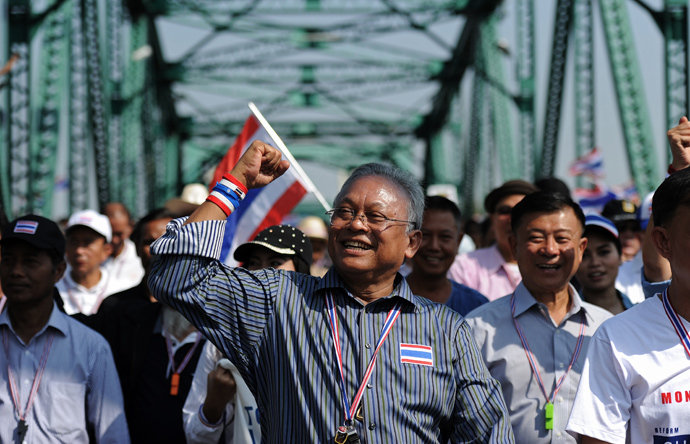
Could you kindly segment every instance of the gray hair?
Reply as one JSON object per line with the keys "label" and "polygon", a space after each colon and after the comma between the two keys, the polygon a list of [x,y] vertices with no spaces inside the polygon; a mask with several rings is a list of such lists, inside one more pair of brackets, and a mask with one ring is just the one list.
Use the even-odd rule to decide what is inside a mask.
{"label": "gray hair", "polygon": [[[369,176],[377,176],[387,180],[404,190],[408,197],[407,212],[407,218],[412,224],[414,230],[420,229],[423,218],[424,208],[424,193],[422,187],[412,174],[408,172],[389,165],[376,163],[367,163],[356,168],[345,182],[334,200],[334,207],[337,207],[345,193],[354,182],[362,178]],[[406,231],[411,232],[409,224]]]}

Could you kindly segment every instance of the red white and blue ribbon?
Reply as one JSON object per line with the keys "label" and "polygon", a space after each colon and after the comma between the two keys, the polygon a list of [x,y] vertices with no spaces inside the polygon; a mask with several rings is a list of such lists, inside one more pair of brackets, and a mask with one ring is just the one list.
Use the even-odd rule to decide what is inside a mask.
{"label": "red white and blue ribbon", "polygon": [[14,405],[16,414],[21,421],[25,420],[35,400],[47,362],[48,357],[52,344],[55,332],[51,331],[46,340],[37,371],[35,375],[25,410],[22,415],[21,408],[21,401],[19,397],[19,393],[16,381],[10,367],[9,346],[9,337],[6,329],[3,329],[3,347],[8,362],[7,369],[11,395]]}
{"label": "red white and blue ribbon", "polygon": [[663,293],[662,299],[664,308],[668,317],[677,333],[685,350],[689,357],[690,355],[690,337],[687,330],[681,320],[673,308],[668,298],[668,287]]}
{"label": "red white and blue ribbon", "polygon": [[397,303],[389,312],[386,319],[379,339],[370,362],[365,372],[364,377],[351,405],[349,403],[345,386],[345,381],[342,363],[342,350],[340,343],[338,328],[338,319],[333,295],[329,293],[326,296],[329,323],[331,330],[336,357],[340,374],[340,385],[346,421],[351,421],[355,415],[359,404],[363,395],[365,387],[372,375],[379,350],[390,332],[392,327],[398,318],[400,313],[400,303]]}
{"label": "red white and blue ribbon", "polygon": [[586,327],[584,310],[581,313],[581,322],[579,334],[576,346],[568,368],[558,381],[550,398],[547,394],[538,366],[524,334],[515,316],[515,295],[511,295],[511,308],[514,324],[521,341],[531,367],[532,371],[545,398],[548,403],[552,403],[572,367],[576,361],[581,351]]}
{"label": "red white and blue ribbon", "polygon": [[194,344],[191,348],[187,353],[178,367],[175,367],[174,356],[172,344],[172,341],[168,332],[166,332],[165,336],[167,352],[168,352],[169,363],[172,371],[175,374],[180,374],[184,369],[191,359],[201,340],[202,336],[200,332],[196,332],[196,336]]}

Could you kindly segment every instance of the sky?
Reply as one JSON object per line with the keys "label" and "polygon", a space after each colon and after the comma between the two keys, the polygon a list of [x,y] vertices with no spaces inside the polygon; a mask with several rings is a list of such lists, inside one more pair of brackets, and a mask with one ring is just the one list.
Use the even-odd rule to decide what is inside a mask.
{"label": "sky", "polygon": [[[654,135],[654,150],[657,156],[658,178],[662,178],[667,165],[666,155],[667,145],[665,135],[666,131],[663,39],[660,31],[648,13],[632,0],[626,0],[642,75],[651,124]],[[594,0],[595,24],[595,87],[596,145],[602,150],[607,182],[612,185],[621,184],[630,180],[624,141],[598,6],[598,1]],[[537,139],[541,142],[542,121],[546,99],[545,95],[549,69],[555,0],[535,0],[535,17],[537,78],[536,91]],[[569,70],[566,77],[566,87],[556,163],[556,175],[566,181],[572,188],[575,184],[574,179],[568,176],[567,169],[574,156],[574,131],[572,73],[572,54],[569,54]],[[189,28],[168,23],[159,29],[161,36],[166,59],[172,60],[196,41],[197,36],[191,35]],[[334,169],[307,163],[303,167],[328,200],[332,199],[345,174]],[[506,0],[503,7],[503,18],[499,27],[499,34],[512,50],[515,46],[515,0]],[[426,50],[441,60],[449,53],[437,45],[403,33],[396,37],[396,41],[387,43]],[[426,88],[415,96],[410,94],[391,97],[391,101],[403,101],[418,106],[421,114],[428,112],[434,88]],[[468,71],[462,84],[460,119],[468,132],[470,119],[469,104],[472,73]],[[461,22],[440,25],[436,30],[438,35],[450,45],[454,45],[461,30]],[[517,91],[514,70],[514,56],[508,55],[504,59],[509,90]],[[417,174],[422,174],[423,146],[420,142],[414,154],[418,169]],[[645,0],[654,10],[663,7],[663,0]],[[516,110],[509,110],[514,125],[518,124]],[[7,0],[0,0],[3,10]],[[6,40],[4,34],[0,39],[0,44]]]}
{"label": "sky", "polygon": [[[595,55],[595,142],[603,153],[606,181],[611,185],[623,184],[631,179],[627,164],[627,155],[618,111],[617,102],[597,0],[594,3],[595,24],[594,29]],[[666,124],[664,100],[664,74],[663,41],[660,30],[647,12],[633,1],[626,1],[642,75],[655,145],[653,149],[657,155],[658,177],[661,181],[666,167]],[[535,0],[536,67],[537,71],[536,92],[537,140],[541,144],[544,111],[551,53],[555,0]],[[576,181],[566,173],[569,165],[575,157],[572,54],[573,40],[571,36],[571,41],[558,147],[556,162],[556,175],[564,180],[573,188]],[[183,27],[168,23],[161,25],[159,21],[164,50],[173,58],[194,40],[184,35]],[[499,35],[515,53],[515,0],[507,0],[503,7],[503,18],[499,27]],[[304,167],[327,198],[337,190],[337,184],[333,183],[332,171],[327,167],[322,175],[317,164]],[[465,131],[469,131],[471,86],[472,72],[468,70],[461,89],[461,119]],[[432,51],[439,58],[444,58],[444,51],[426,41],[417,41],[415,35],[400,35],[392,44]],[[437,29],[437,34],[450,44],[455,44],[461,26],[457,23],[443,25]],[[517,91],[513,55],[507,55],[504,60],[509,91]],[[422,92],[420,97],[402,97],[398,99],[418,104],[422,114],[429,110],[431,90]],[[664,4],[661,0],[652,0],[647,2],[655,10]],[[423,145],[418,143],[415,156],[422,160]],[[517,110],[510,110],[513,126],[517,125]],[[421,174],[422,162],[416,162],[419,169],[416,173]]]}

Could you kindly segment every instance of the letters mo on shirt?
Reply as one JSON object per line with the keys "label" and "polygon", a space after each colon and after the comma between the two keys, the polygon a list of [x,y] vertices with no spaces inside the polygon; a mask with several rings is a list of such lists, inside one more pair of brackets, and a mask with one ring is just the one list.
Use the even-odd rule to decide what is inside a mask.
{"label": "letters mo on shirt", "polygon": [[666,404],[679,403],[690,402],[690,389],[685,391],[665,392],[661,392],[661,403]]}

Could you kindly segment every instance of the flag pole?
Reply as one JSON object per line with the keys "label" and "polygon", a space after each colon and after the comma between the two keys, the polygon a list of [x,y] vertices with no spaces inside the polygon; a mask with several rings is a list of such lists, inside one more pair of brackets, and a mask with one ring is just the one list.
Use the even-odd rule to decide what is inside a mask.
{"label": "flag pole", "polygon": [[291,165],[291,167],[295,169],[307,186],[324,208],[327,212],[332,209],[323,196],[306,174],[299,164],[275,131],[261,113],[253,102],[249,102],[248,106],[252,112],[276,143]]}

